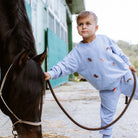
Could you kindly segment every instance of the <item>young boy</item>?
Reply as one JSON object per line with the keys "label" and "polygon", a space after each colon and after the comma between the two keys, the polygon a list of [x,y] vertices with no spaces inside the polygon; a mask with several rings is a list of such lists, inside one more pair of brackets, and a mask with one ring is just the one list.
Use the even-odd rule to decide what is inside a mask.
{"label": "young boy", "polygon": [[[82,40],[66,57],[49,71],[50,72],[45,73],[45,80],[54,79],[61,77],[77,72],[85,78],[100,92],[101,104],[101,108],[100,112],[101,118],[101,125],[102,127],[112,122],[113,121],[113,117],[115,113],[120,93],[124,93],[126,96],[130,96],[132,92],[133,88],[133,84],[134,82],[133,77],[131,71],[136,71],[135,67],[130,63],[127,57],[115,43],[115,42],[106,36],[102,35],[97,35],[95,34],[98,29],[97,21],[97,17],[94,12],[86,11],[82,11],[77,17],[77,25],[78,33],[82,36]],[[111,126],[99,132],[103,134],[103,138],[111,138],[112,132],[112,127],[114,126]],[[138,91],[137,88],[135,93],[134,98],[138,98]]]}

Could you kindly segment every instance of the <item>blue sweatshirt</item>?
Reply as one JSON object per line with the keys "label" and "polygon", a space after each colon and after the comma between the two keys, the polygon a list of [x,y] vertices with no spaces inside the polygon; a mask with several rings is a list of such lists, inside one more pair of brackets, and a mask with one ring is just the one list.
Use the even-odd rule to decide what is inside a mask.
{"label": "blue sweatshirt", "polygon": [[117,87],[120,82],[121,79],[125,74],[127,78],[130,78],[130,72],[129,67],[130,63],[128,58],[122,51],[115,43],[114,41],[103,35],[97,35],[95,39],[90,43],[83,43],[81,42],[74,48],[72,50],[68,55],[48,72],[53,80],[54,79],[61,77],[77,72],[90,82],[96,89],[101,90],[112,90]]}

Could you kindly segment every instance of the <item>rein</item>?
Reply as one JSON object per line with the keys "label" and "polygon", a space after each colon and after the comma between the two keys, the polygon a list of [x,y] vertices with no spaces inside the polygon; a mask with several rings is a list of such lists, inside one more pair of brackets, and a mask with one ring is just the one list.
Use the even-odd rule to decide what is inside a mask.
{"label": "rein", "polygon": [[17,120],[14,124],[13,122],[13,128],[15,128],[15,125],[19,123],[30,125],[34,126],[38,126],[41,125],[41,122],[36,122],[24,121],[18,117],[16,117],[18,116],[14,114],[14,113],[9,107],[6,103],[4,99],[3,100],[2,92],[5,82],[7,78],[9,72],[13,65],[14,64],[11,64],[6,73],[3,79],[0,89],[0,97],[2,101],[8,110]]}
{"label": "rein", "polygon": [[134,80],[134,83],[133,90],[128,102],[123,110],[117,118],[113,121],[107,125],[102,127],[96,128],[90,128],[82,125],[75,121],[67,112],[60,103],[57,98],[53,90],[49,81],[47,81],[52,94],[55,100],[59,106],[66,115],[73,123],[82,128],[88,130],[97,131],[98,130],[105,129],[117,122],[124,114],[130,104],[131,101],[134,95],[136,87],[136,79],[135,74],[136,73],[132,72]]}

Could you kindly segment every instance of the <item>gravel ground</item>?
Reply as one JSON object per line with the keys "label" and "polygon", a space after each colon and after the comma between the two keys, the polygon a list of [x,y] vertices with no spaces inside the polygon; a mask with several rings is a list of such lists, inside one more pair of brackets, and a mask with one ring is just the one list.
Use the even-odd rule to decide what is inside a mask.
{"label": "gravel ground", "polygon": [[[98,91],[93,88],[88,82],[69,82],[61,86],[54,88],[54,90],[59,100],[64,107],[75,120],[79,122],[79,123],[88,127],[99,127],[100,125],[100,118],[99,114],[100,108],[100,100]],[[102,138],[98,131],[88,131],[78,127],[69,120],[56,103],[49,90],[47,90],[44,99],[42,118],[43,124],[42,122],[43,136],[45,138],[98,138]],[[138,102],[137,100],[133,100],[125,114],[114,126],[113,133],[113,138],[138,138],[138,109],[137,111],[138,106]],[[11,131],[12,129],[10,120],[4,114],[0,112],[0,138],[11,138],[12,136]],[[118,116],[125,106],[124,102],[125,100],[124,96],[122,95],[121,95],[115,117]]]}

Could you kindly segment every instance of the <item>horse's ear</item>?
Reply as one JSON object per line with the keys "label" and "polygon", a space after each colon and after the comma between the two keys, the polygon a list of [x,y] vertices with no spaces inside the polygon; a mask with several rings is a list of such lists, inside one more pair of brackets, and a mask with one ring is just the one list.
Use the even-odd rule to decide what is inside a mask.
{"label": "horse's ear", "polygon": [[43,62],[46,56],[46,53],[48,52],[45,51],[39,55],[36,56],[32,59],[35,61],[41,65],[42,65]]}
{"label": "horse's ear", "polygon": [[19,67],[23,67],[28,59],[29,58],[28,53],[28,51],[24,51],[20,56],[18,60],[18,63]]}

